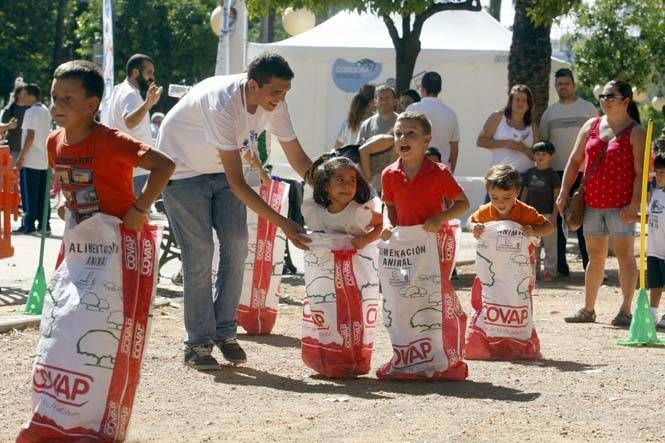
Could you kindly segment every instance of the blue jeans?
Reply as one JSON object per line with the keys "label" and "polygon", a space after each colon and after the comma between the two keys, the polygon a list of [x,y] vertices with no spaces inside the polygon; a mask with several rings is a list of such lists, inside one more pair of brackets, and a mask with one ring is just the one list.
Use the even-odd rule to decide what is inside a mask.
{"label": "blue jeans", "polygon": [[[246,207],[231,191],[224,173],[198,175],[191,178],[170,181],[163,192],[163,199],[170,226],[181,250],[184,291],[184,321],[187,334],[185,345],[198,345],[235,336],[237,328],[236,313],[242,289],[244,265],[248,250],[248,236],[246,220]],[[214,249],[213,229],[217,235],[220,245],[217,280],[213,291],[211,279],[212,261]]]}
{"label": "blue jeans", "polygon": [[[24,213],[21,225],[25,232],[32,232],[36,230],[36,224],[37,222],[40,230],[43,212],[46,188],[47,169],[40,170],[24,167],[20,170],[20,190],[22,202],[22,208]],[[47,210],[47,230],[50,230],[50,203]]]}

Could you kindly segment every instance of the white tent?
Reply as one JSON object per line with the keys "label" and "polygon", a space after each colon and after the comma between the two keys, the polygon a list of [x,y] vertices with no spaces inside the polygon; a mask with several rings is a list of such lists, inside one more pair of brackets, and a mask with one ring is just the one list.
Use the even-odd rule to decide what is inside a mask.
{"label": "white tent", "polygon": [[[393,44],[383,20],[376,15],[365,13],[340,12],[325,22],[302,34],[271,44],[249,44],[248,59],[268,50],[279,53],[287,59],[295,74],[287,100],[297,134],[304,148],[312,157],[332,147],[353,95],[361,84],[368,82],[379,84],[395,77],[395,54]],[[456,174],[457,178],[483,176],[490,163],[490,151],[476,147],[475,140],[484,122],[491,112],[503,107],[507,98],[507,67],[512,33],[485,12],[457,11],[446,11],[434,15],[425,22],[421,36],[421,51],[417,61],[412,85],[415,89],[422,72],[434,70],[443,76],[443,90],[439,97],[457,112],[460,128],[460,152]],[[289,175],[281,149],[273,149],[272,161],[278,174]],[[564,66],[563,62],[552,59],[552,71]],[[395,17],[397,29],[401,29],[401,17]],[[557,99],[552,86],[550,100]]]}

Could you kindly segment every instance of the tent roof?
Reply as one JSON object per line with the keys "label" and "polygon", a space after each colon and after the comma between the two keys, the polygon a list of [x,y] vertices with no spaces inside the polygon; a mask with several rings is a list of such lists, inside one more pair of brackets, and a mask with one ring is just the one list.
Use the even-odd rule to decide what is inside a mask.
{"label": "tent roof", "polygon": [[[443,11],[432,16],[424,24],[421,36],[421,49],[440,49],[474,51],[508,51],[511,43],[511,32],[484,11]],[[342,11],[319,25],[303,33],[272,44],[276,46],[304,47],[393,48],[393,44],[385,24],[379,16],[369,13],[358,14],[354,12]],[[401,17],[394,16],[396,27],[401,32]]]}

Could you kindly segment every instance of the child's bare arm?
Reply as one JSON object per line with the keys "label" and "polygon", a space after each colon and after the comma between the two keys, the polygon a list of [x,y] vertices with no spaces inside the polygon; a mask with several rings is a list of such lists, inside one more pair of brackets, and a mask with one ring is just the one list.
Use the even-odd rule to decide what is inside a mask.
{"label": "child's bare arm", "polygon": [[352,239],[353,246],[357,249],[361,249],[376,240],[380,239],[383,229],[383,215],[379,213],[372,211],[372,218],[369,225],[373,228],[367,233],[363,235],[357,236]]}
{"label": "child's bare arm", "polygon": [[396,223],[396,212],[395,208],[393,204],[386,203],[385,205],[386,209],[386,213],[388,224],[384,224],[382,234],[381,232],[381,237],[383,240],[387,240],[391,237],[392,233],[391,231],[393,227]]}
{"label": "child's bare arm", "polygon": [[137,166],[150,171],[146,187],[141,195],[123,217],[124,224],[128,229],[141,230],[145,221],[145,215],[154,201],[166,186],[175,168],[175,164],[169,157],[157,150],[150,149],[141,156]]}
{"label": "child's bare arm", "polygon": [[429,218],[423,225],[424,230],[428,232],[436,232],[440,229],[442,224],[445,222],[453,219],[464,214],[470,205],[464,192],[460,192],[453,200],[453,204],[448,208],[441,212]]}
{"label": "child's bare arm", "polygon": [[522,231],[525,236],[536,236],[541,237],[550,235],[554,231],[554,227],[552,223],[548,220],[540,225],[533,226],[531,225],[527,225],[523,226]]}

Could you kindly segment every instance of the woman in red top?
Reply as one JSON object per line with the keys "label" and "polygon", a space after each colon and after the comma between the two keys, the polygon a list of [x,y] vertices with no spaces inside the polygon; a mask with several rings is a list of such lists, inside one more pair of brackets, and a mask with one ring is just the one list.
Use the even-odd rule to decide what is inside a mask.
{"label": "woman in red top", "polygon": [[[604,116],[588,120],[581,129],[565,170],[557,205],[562,214],[566,206],[570,188],[581,165],[584,164],[584,175],[589,174],[585,192],[584,236],[589,254],[589,262],[585,276],[585,306],[572,316],[564,319],[570,323],[594,322],[596,318],[594,307],[598,291],[603,279],[609,239],[612,239],[619,266],[619,279],[623,297],[623,302],[618,313],[611,323],[615,326],[629,326],[631,321],[631,304],[637,281],[637,270],[634,255],[634,225],[639,207],[643,164],[643,150],[646,135],[639,123],[639,114],[635,103],[632,98],[632,88],[628,83],[614,80],[606,84],[599,99]],[[592,167],[594,159],[605,150],[599,163]]]}

